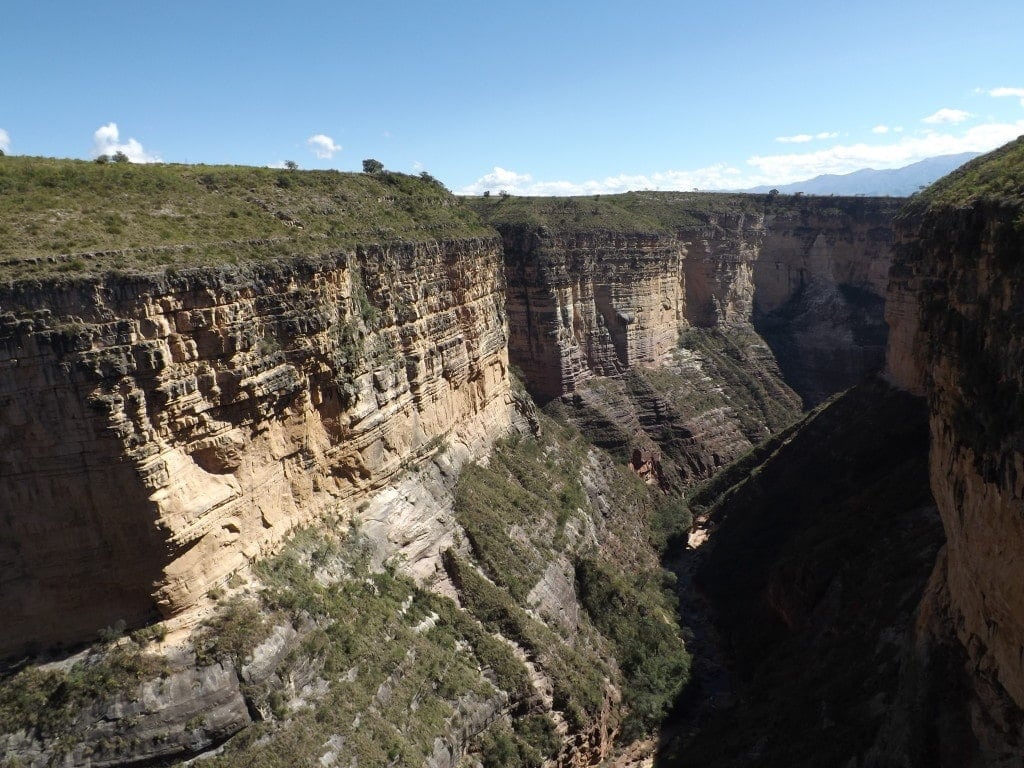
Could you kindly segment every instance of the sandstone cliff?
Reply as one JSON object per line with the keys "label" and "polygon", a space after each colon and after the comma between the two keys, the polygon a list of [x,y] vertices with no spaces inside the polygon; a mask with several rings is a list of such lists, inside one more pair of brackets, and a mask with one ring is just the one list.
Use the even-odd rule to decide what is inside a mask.
{"label": "sandstone cliff", "polygon": [[1020,140],[971,163],[929,190],[901,216],[887,314],[894,330],[888,356],[888,375],[898,384],[927,396],[932,438],[930,461],[932,490],[942,516],[948,543],[936,568],[931,603],[923,607],[922,630],[925,637],[943,626],[952,627],[964,653],[973,695],[972,718],[986,760],[1019,758],[1024,690],[1024,576],[1019,552],[1024,551],[1024,444],[1024,237],[1020,231],[1024,215],[1024,140]]}
{"label": "sandstone cliff", "polygon": [[[524,394],[510,389],[501,241],[435,183],[391,174],[371,178],[244,169],[120,169],[20,160],[9,167],[29,201],[72,223],[51,237],[98,237],[96,252],[55,255],[27,234],[42,227],[27,209],[24,231],[5,245],[0,300],[0,609],[6,617],[0,655],[44,653],[11,661],[0,688],[0,754],[21,764],[113,765],[170,761],[222,748],[213,765],[306,761],[454,765],[466,754],[513,748],[529,764],[588,765],[611,755],[617,735],[654,726],[686,678],[688,657],[665,596],[645,588],[660,581],[650,536],[663,498],[601,452],[549,425],[544,438]],[[510,426],[518,437],[499,448],[480,503],[473,508],[459,478],[466,460],[484,458]],[[590,579],[633,610],[629,622],[605,613],[606,601],[579,595],[577,565],[583,561]],[[93,205],[113,207],[104,236],[92,230]],[[172,633],[157,655],[151,639]],[[464,482],[490,470],[474,466]]]}
{"label": "sandstone cliff", "polygon": [[498,242],[470,240],[368,247],[263,265],[182,270],[173,276],[89,278],[9,285],[1,291],[0,498],[6,627],[0,649],[11,653],[32,641],[45,644],[82,639],[119,620],[136,623],[185,612],[247,562],[269,551],[293,527],[322,513],[350,511],[400,472],[447,441],[479,450],[511,423]]}
{"label": "sandstone cliff", "polygon": [[597,443],[629,459],[640,472],[667,487],[703,478],[794,418],[803,403],[813,405],[882,366],[886,335],[882,309],[896,201],[865,199],[819,199],[663,193],[634,193],[602,198],[477,200],[477,210],[500,230],[504,242],[512,364],[521,369],[529,391],[543,403],[562,396],[571,407],[570,414]]}
{"label": "sandstone cliff", "polygon": [[675,346],[679,332],[687,327],[718,328],[753,325],[767,338],[787,377],[810,404],[859,380],[865,371],[880,368],[886,342],[882,311],[892,244],[891,221],[900,203],[892,200],[634,193],[591,200],[510,199],[476,202],[478,211],[501,231],[505,242],[511,358],[523,371],[531,391],[545,400],[575,390],[592,376],[610,376],[628,368],[657,366]]}

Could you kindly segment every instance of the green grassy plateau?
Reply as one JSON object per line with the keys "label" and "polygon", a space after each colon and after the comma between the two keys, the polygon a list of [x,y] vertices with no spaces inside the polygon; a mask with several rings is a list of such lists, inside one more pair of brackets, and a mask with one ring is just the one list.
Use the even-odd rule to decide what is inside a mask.
{"label": "green grassy plateau", "polygon": [[314,254],[358,244],[432,240],[491,235],[469,208],[434,179],[386,172],[373,174],[282,170],[258,167],[108,163],[28,157],[0,157],[0,280],[37,277],[52,273],[153,272],[172,267],[271,259],[295,253]]}

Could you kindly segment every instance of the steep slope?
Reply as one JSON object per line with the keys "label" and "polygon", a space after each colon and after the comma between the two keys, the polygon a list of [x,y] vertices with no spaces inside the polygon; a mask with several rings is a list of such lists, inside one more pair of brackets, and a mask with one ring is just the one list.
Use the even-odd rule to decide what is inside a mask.
{"label": "steep slope", "polygon": [[699,688],[681,702],[680,714],[698,718],[681,724],[663,754],[668,765],[1020,766],[1024,739],[1020,655],[1024,607],[1019,600],[1022,492],[1022,364],[1024,265],[1024,139],[965,166],[909,205],[897,220],[898,235],[886,311],[891,328],[886,376],[906,394],[877,382],[855,388],[729,467],[689,498],[691,508],[701,521],[694,542],[708,542],[688,556],[696,559],[696,583],[707,597],[735,669],[732,701],[717,697],[717,708],[700,707]]}
{"label": "steep slope", "polygon": [[[708,599],[734,668],[731,702],[688,724],[677,741],[665,746],[660,764],[695,766],[823,766],[864,765],[863,759],[897,695],[901,655],[913,635],[914,614],[943,538],[941,525],[929,492],[927,467],[928,433],[924,403],[875,379],[852,389],[722,473],[688,499],[692,510],[711,537],[697,552],[696,585]],[[690,701],[703,698],[699,690],[690,692]]]}
{"label": "steep slope", "polygon": [[[15,765],[119,765],[164,763],[202,753],[216,766],[336,764],[456,766],[467,753],[513,768],[592,765],[613,754],[619,742],[649,732],[660,720],[688,677],[689,661],[651,538],[675,523],[664,499],[571,430],[540,415],[536,435],[515,432],[497,445],[487,464],[467,466],[453,489],[454,516],[448,523],[444,568],[414,584],[402,556],[386,558],[388,545],[367,522],[302,529],[288,540],[282,553],[259,562],[247,579],[237,578],[215,594],[216,611],[190,634],[154,654],[159,625],[119,639],[114,632],[85,654],[23,669],[0,682],[0,752]],[[452,470],[444,450],[395,487],[403,494],[430,483],[435,469]]]}
{"label": "steep slope", "polygon": [[804,404],[814,404],[881,366],[885,343],[882,300],[890,256],[893,201],[858,199],[785,199],[739,195],[635,193],[595,198],[483,198],[467,201],[503,234],[512,363],[522,371],[529,391],[543,403],[562,398],[570,416],[599,444],[632,461],[636,469],[668,487],[703,478],[791,420]]}

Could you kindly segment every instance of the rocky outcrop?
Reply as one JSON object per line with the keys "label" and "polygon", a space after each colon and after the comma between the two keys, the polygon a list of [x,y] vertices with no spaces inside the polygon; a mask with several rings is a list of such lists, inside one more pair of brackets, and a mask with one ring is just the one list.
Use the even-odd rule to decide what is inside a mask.
{"label": "rocky outcrop", "polygon": [[350,511],[400,473],[447,443],[475,452],[508,427],[511,419],[499,246],[493,239],[370,247],[272,263],[185,270],[160,277],[115,277],[13,283],[0,292],[0,565],[5,580],[0,609],[6,618],[0,653],[12,653],[31,645],[86,640],[107,624],[186,615],[214,588],[255,557],[272,550],[290,529],[321,514]]}
{"label": "rocky outcrop", "polygon": [[972,717],[976,736],[991,761],[1019,753],[1024,695],[1024,567],[1020,555],[1024,548],[1024,443],[1024,241],[1020,227],[1024,203],[1011,190],[1020,190],[1020,159],[1024,154],[1024,143],[1020,140],[971,164],[931,190],[901,218],[888,315],[894,331],[888,357],[888,373],[893,382],[927,395],[931,432],[931,485],[949,541],[937,572],[943,596],[929,610],[943,612],[964,652],[973,691]]}
{"label": "rocky outcrop", "polygon": [[22,765],[110,766],[151,763],[173,756],[196,754],[211,749],[253,722],[241,689],[238,671],[230,661],[197,668],[191,655],[171,654],[165,658],[166,668],[160,676],[100,701],[89,702],[79,711],[70,714],[68,721],[43,737],[24,731],[0,735],[0,753]]}

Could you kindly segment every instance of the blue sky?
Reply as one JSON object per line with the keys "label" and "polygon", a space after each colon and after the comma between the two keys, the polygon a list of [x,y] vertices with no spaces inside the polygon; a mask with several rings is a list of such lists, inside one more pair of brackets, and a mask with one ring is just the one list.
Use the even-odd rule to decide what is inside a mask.
{"label": "blue sky", "polygon": [[173,2],[52,2],[9,2],[0,15],[0,149],[15,154],[86,158],[122,148],[135,160],[271,165],[294,159],[301,167],[359,170],[363,158],[374,157],[396,171],[433,173],[455,191],[507,190],[514,193],[592,193],[639,189],[734,188],[874,167],[897,167],[933,155],[993,148],[1024,132],[1024,3],[994,1],[776,2],[555,2],[272,2]]}

